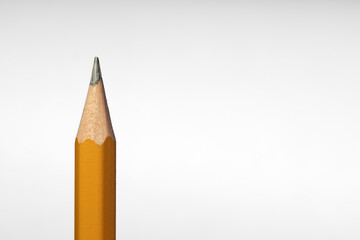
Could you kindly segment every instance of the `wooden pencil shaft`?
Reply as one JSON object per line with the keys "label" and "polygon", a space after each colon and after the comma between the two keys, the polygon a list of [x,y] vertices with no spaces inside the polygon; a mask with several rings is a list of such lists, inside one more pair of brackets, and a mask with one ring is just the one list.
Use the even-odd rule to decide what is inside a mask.
{"label": "wooden pencil shaft", "polygon": [[76,138],[75,149],[75,240],[115,240],[115,222],[116,198],[115,193],[116,189],[116,174],[115,169],[116,165],[115,158],[116,153],[115,146],[115,141],[109,136],[100,147],[95,141],[87,139],[80,144]]}

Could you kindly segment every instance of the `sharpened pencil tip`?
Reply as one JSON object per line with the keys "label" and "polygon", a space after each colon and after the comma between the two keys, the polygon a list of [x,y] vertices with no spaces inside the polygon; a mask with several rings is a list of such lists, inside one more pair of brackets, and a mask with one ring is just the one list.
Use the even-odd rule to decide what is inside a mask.
{"label": "sharpened pencil tip", "polygon": [[98,57],[95,57],[94,60],[93,68],[92,73],[90,84],[92,85],[96,85],[102,78],[101,73],[99,61]]}

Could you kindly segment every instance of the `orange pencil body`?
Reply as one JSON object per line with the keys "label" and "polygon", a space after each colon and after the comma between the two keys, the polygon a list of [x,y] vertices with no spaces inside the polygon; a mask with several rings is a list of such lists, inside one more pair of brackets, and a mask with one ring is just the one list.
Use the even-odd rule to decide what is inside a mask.
{"label": "orange pencil body", "polygon": [[109,136],[103,144],[99,146],[93,141],[88,139],[80,144],[76,138],[75,149],[75,236],[75,240],[111,240],[115,239],[115,213],[116,205],[115,186],[116,177],[115,168],[116,164],[115,159],[115,141]]}

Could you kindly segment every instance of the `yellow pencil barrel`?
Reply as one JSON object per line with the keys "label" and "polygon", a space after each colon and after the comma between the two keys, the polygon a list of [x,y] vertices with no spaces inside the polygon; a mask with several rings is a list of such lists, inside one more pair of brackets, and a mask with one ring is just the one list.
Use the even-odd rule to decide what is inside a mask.
{"label": "yellow pencil barrel", "polygon": [[115,146],[115,142],[111,137],[107,137],[104,143],[100,145],[89,139],[79,143],[77,138],[75,144],[75,240],[115,240],[116,218],[115,214],[116,202],[116,197],[115,190],[116,184],[115,159],[116,153]]}

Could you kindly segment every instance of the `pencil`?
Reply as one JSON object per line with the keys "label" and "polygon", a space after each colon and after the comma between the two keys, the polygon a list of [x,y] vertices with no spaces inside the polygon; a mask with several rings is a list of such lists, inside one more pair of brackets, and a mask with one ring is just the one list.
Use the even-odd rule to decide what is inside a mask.
{"label": "pencil", "polygon": [[111,121],[106,99],[102,77],[99,63],[99,59],[95,56],[90,84],[80,124],[75,142],[75,232],[74,230],[75,240],[115,240],[116,202],[116,142],[112,127]]}

